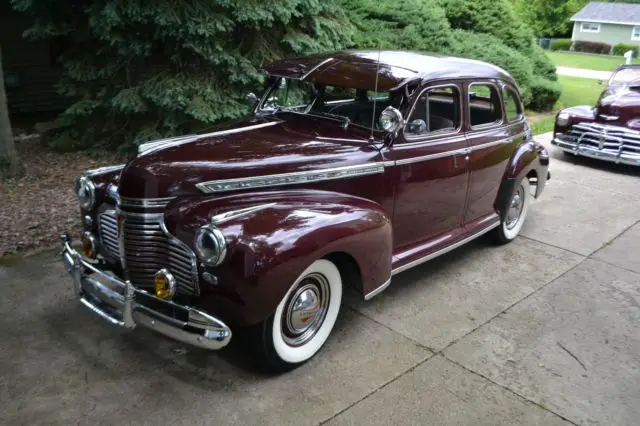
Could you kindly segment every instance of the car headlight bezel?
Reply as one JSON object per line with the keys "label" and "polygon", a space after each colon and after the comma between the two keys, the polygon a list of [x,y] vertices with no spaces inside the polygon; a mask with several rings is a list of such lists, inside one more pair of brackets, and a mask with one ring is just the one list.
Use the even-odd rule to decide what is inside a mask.
{"label": "car headlight bezel", "polygon": [[556,124],[559,126],[564,127],[568,125],[570,120],[570,116],[569,113],[565,112],[560,112],[557,117],[556,120]]}
{"label": "car headlight bezel", "polygon": [[94,184],[88,177],[84,176],[78,179],[76,187],[76,195],[81,207],[85,210],[90,210],[94,207],[96,200],[96,189]]}
{"label": "car headlight bezel", "polygon": [[219,266],[225,259],[227,251],[227,246],[226,241],[222,232],[219,228],[211,225],[206,225],[200,228],[199,228],[194,237],[194,247],[199,260],[206,265],[212,267]]}
{"label": "car headlight bezel", "polygon": [[402,113],[397,109],[393,107],[389,106],[381,112],[379,119],[379,123],[383,130],[388,133],[395,133],[399,129],[402,124],[403,120]]}

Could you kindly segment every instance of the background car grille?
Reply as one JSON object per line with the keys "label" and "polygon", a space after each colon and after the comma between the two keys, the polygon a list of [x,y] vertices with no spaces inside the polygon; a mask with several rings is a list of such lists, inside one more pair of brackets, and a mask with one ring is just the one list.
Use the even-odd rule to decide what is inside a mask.
{"label": "background car grille", "polygon": [[[162,214],[140,215],[129,215],[125,214],[123,230],[124,234],[124,246],[126,266],[133,284],[138,287],[145,288],[152,288],[154,273],[163,268],[167,268],[175,276],[180,294],[197,295],[199,291],[197,280],[196,260],[195,255],[191,249],[183,243],[164,231],[162,225]],[[119,256],[119,247],[117,233],[117,221],[115,211],[107,211],[100,216],[100,237],[105,248],[115,256]]]}
{"label": "background car grille", "polygon": [[623,127],[606,126],[596,123],[582,123],[573,126],[570,131],[566,133],[562,139],[575,144],[579,143],[580,146],[586,146],[593,149],[608,152],[614,155],[621,155],[640,156],[640,133]]}

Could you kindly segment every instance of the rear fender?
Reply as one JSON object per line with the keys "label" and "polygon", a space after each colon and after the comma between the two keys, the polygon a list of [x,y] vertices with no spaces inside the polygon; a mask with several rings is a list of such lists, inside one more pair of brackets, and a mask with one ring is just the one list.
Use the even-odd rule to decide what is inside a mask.
{"label": "rear fender", "polygon": [[[495,206],[500,216],[503,221],[508,209],[508,205],[512,195],[516,187],[522,180],[528,176],[536,188],[534,196],[537,197],[541,194],[547,181],[549,161],[549,155],[544,147],[530,138],[519,146],[511,158],[503,179],[496,201]],[[533,181],[533,175],[537,180]]]}
{"label": "rear fender", "polygon": [[165,217],[168,230],[193,248],[193,237],[197,229],[217,218],[216,226],[223,232],[228,248],[225,262],[217,268],[200,268],[200,272],[208,272],[217,277],[219,285],[208,292],[204,288],[198,304],[208,306],[217,311],[224,311],[225,318],[232,317],[238,324],[249,325],[262,320],[272,313],[295,280],[313,261],[338,252],[354,261],[359,270],[362,292],[367,294],[388,280],[390,276],[392,252],[392,235],[390,218],[381,206],[369,200],[339,193],[322,191],[279,191],[266,193],[246,194],[206,200],[194,199],[174,203]]}

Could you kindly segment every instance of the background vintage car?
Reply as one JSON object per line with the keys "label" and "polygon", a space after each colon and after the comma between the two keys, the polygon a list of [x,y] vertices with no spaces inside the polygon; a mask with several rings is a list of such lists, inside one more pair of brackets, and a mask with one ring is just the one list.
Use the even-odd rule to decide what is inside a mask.
{"label": "background vintage car", "polygon": [[490,64],[456,58],[405,52],[349,51],[282,60],[265,68],[267,87],[250,118],[204,133],[142,144],[139,154],[127,164],[91,171],[80,179],[77,187],[85,230],[82,255],[73,249],[69,237],[64,237],[64,258],[83,304],[112,323],[131,328],[140,323],[179,340],[210,349],[219,349],[229,342],[232,330],[249,329],[259,356],[277,371],[293,368],[308,360],[325,344],[340,310],[343,286],[351,285],[368,300],[389,286],[392,276],[490,232],[502,244],[517,237],[533,196],[540,195],[549,176],[547,151],[532,140],[515,81],[504,71]]}
{"label": "background vintage car", "polygon": [[569,108],[559,112],[557,116],[552,143],[568,153],[624,164],[635,165],[640,165],[640,65],[625,65],[617,69],[612,75],[601,95],[595,107],[587,106],[580,106]]}

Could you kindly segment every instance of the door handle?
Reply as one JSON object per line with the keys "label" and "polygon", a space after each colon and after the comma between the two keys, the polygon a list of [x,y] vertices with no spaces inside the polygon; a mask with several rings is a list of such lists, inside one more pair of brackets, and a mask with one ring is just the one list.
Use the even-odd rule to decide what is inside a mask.
{"label": "door handle", "polygon": [[470,153],[473,151],[469,148],[458,150],[454,156],[454,168],[458,168],[458,157],[463,157],[464,159],[465,164],[469,161],[470,157]]}

